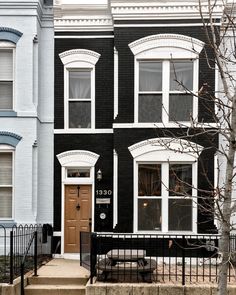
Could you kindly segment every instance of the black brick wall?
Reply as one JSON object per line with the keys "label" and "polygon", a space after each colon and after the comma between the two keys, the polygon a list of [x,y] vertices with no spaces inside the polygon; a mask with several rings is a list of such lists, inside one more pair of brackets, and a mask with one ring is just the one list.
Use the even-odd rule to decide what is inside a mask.
{"label": "black brick wall", "polygon": [[[55,135],[54,140],[55,149],[54,172],[54,184],[55,182],[54,191],[54,228],[56,231],[61,229],[61,166],[56,156],[57,155],[63,152],[71,150],[87,150],[96,153],[100,156],[96,164],[95,169],[95,180],[96,178],[96,173],[98,169],[101,169],[103,176],[103,178],[101,182],[95,181],[95,190],[100,189],[113,190],[113,134],[96,134],[92,135],[80,134],[71,135],[67,135]],[[95,214],[96,218],[95,223],[96,225],[95,230],[104,231],[111,231],[113,226],[113,213],[112,215],[113,205],[112,203],[113,199],[113,195],[111,195],[111,204],[107,206],[108,205],[95,205]],[[104,211],[105,210],[107,214],[107,218],[103,221],[99,218],[99,214]]]}
{"label": "black brick wall", "polygon": [[114,86],[113,78],[114,74],[113,59],[113,42],[114,42],[113,38],[105,38],[89,39],[83,38],[85,39],[55,39],[55,129],[64,129],[64,67],[59,57],[59,54],[65,51],[73,49],[85,49],[95,51],[101,55],[95,67],[95,105],[96,111],[95,116],[96,124],[96,128],[111,128],[113,120],[113,90]]}
{"label": "black brick wall", "polygon": [[[114,34],[115,38],[115,46],[119,54],[119,115],[116,120],[116,123],[125,123],[134,122],[134,56],[129,47],[128,44],[134,41],[147,36],[157,34],[171,33],[172,34],[180,34],[199,39],[208,44],[205,32],[202,27],[151,27],[115,28]],[[199,89],[205,82],[210,86],[210,90],[214,89],[215,75],[213,70],[209,69],[207,62],[204,49],[200,55],[199,72]],[[213,105],[211,100],[206,99],[199,102],[199,121],[212,121],[212,113]],[[212,60],[212,56],[208,47],[207,49],[208,57]]]}

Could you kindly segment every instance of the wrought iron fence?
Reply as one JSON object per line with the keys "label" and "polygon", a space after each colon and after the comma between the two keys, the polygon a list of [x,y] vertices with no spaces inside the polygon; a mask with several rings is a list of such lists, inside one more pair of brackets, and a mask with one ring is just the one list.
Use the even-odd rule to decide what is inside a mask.
{"label": "wrought iron fence", "polygon": [[[128,281],[143,282],[172,282],[184,284],[188,283],[214,283],[218,281],[219,267],[221,259],[218,250],[220,239],[220,235],[159,235],[125,234],[109,234],[81,233],[81,265],[85,266],[91,270],[91,283],[96,275],[98,280],[120,282]],[[233,259],[229,265],[228,274],[228,278],[229,282],[236,282],[235,274],[236,250],[236,236],[231,235],[230,249]],[[85,256],[85,243],[87,246],[90,235],[90,251],[89,258]],[[86,251],[88,254],[88,247]]]}
{"label": "wrought iron fence", "polygon": [[[12,284],[13,280],[21,274],[22,262],[24,257],[24,273],[30,270],[33,270],[36,265],[39,266],[43,261],[51,256],[51,242],[52,230],[50,225],[15,225],[11,227],[7,227],[0,224],[0,283],[4,282]],[[30,243],[33,237],[37,236],[37,243]],[[37,261],[37,264],[34,262]]]}

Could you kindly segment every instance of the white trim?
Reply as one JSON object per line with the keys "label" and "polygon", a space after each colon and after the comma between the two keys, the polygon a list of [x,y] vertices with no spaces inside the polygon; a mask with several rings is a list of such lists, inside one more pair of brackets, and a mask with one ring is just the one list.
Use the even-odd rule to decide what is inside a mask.
{"label": "white trim", "polygon": [[61,231],[53,231],[53,236],[57,237],[61,237]]}
{"label": "white trim", "polygon": [[99,39],[112,38],[113,40],[114,36],[115,35],[84,35],[80,36],[74,35],[57,35],[53,37],[55,38],[53,39]]}
{"label": "white trim", "polygon": [[139,161],[150,161],[149,158],[151,158],[153,153],[155,153],[155,161],[161,161],[165,158],[170,161],[193,161],[197,159],[201,153],[203,149],[203,147],[192,142],[183,139],[171,138],[164,137],[162,138],[154,138],[142,141],[135,144],[129,147],[128,148],[133,158]]}
{"label": "white trim", "polygon": [[113,150],[113,228],[117,225],[118,219],[118,155],[116,151],[117,150]]}
{"label": "white trim", "polygon": [[[201,27],[204,25],[201,23],[180,23],[182,24],[176,23],[168,23],[162,24],[164,23],[156,24],[157,23],[149,24],[134,24],[130,23],[132,24],[116,24],[115,23],[114,28],[125,27],[129,28],[136,27],[170,27]],[[221,26],[221,23],[215,23],[214,26]],[[209,26],[208,23],[207,26]],[[141,19],[136,19],[139,20]]]}
{"label": "white trim", "polygon": [[136,55],[144,51],[150,50],[154,48],[164,48],[162,47],[171,48],[179,48],[185,51],[189,51],[195,53],[195,55],[200,53],[203,48],[204,44],[203,42],[197,39],[183,35],[177,34],[158,34],[156,35],[151,35],[137,40],[129,44],[129,46],[134,55]]}
{"label": "white trim", "polygon": [[[179,122],[177,123],[173,122],[169,122],[165,124],[163,123],[141,123],[136,122],[138,123],[114,123],[113,126],[114,129],[124,129],[143,128],[185,128],[192,127],[191,123],[189,122]],[[197,128],[205,128],[205,129],[209,128],[213,128],[217,127],[217,124],[215,123],[203,123],[199,122],[194,126]]]}
{"label": "white trim", "polygon": [[[80,61],[89,63],[93,65],[95,65],[100,57],[100,54],[94,51],[83,49],[74,49],[70,50],[60,53],[59,56],[62,62],[65,66],[71,63],[80,62]],[[72,66],[68,66],[66,67],[70,67]],[[74,65],[73,67],[75,67]]]}
{"label": "white trim", "polygon": [[119,78],[118,74],[119,66],[119,61],[118,52],[114,46],[114,118],[115,120],[118,114],[118,90],[119,92],[118,84]]}
{"label": "white trim", "polygon": [[[71,150],[58,154],[57,156],[58,160],[60,163],[62,167],[73,167],[77,166],[88,167],[94,167],[99,157],[99,155],[95,153],[89,151],[83,150]],[[81,165],[81,163],[86,163],[83,165]],[[77,164],[78,162],[79,164],[79,165]]]}
{"label": "white trim", "polygon": [[84,129],[80,128],[82,129],[54,129],[54,134],[111,134],[115,131],[112,129]]}
{"label": "white trim", "polygon": [[[94,229],[94,205],[95,207],[94,201],[95,197],[94,193],[95,181],[94,175],[95,171],[95,165],[99,157],[99,155],[89,151],[83,150],[73,150],[71,151],[67,151],[57,155],[58,160],[61,165],[61,180],[62,178],[61,187],[61,254],[64,254],[64,232],[65,204],[64,205],[65,199],[65,185],[77,185],[82,184],[80,185],[86,184],[92,186],[91,192],[92,212],[91,211],[92,217],[92,232]],[[68,179],[66,173],[67,168],[71,167],[83,167],[90,168],[90,177],[85,179],[79,178]]]}

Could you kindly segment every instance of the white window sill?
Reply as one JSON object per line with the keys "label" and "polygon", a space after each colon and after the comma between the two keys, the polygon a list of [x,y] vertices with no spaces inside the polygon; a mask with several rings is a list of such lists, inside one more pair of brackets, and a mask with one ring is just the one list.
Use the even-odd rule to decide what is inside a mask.
{"label": "white window sill", "polygon": [[114,123],[113,126],[114,129],[123,128],[213,128],[217,127],[217,124],[215,123],[200,123],[194,124],[194,126],[189,122],[179,122],[177,123],[172,122],[168,123],[125,123]]}
{"label": "white window sill", "polygon": [[113,129],[112,128],[108,129],[90,129],[88,128],[84,129],[80,128],[82,129],[54,129],[54,134],[94,134],[109,133],[113,133]]}

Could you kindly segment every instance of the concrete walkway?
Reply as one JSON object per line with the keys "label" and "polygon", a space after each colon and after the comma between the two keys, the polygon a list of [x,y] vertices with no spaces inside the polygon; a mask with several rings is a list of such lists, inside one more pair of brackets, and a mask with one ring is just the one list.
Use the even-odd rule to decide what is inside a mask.
{"label": "concrete walkway", "polygon": [[76,278],[74,277],[81,278],[89,278],[89,271],[84,268],[80,266],[80,262],[78,260],[60,259],[53,259],[38,269],[38,276],[47,277],[69,277]]}

